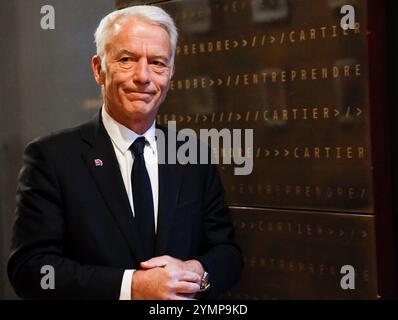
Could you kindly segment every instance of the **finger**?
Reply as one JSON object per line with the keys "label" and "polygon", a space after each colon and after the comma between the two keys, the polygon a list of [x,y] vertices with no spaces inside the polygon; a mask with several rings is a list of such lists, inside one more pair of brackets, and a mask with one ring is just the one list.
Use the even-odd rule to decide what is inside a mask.
{"label": "finger", "polygon": [[161,256],[159,257],[155,257],[143,262],[141,262],[141,267],[147,269],[158,267],[162,267],[166,266],[169,261],[168,256]]}
{"label": "finger", "polygon": [[190,294],[197,293],[200,289],[200,288],[199,284],[191,282],[179,281],[174,289],[176,293]]}
{"label": "finger", "polygon": [[201,276],[198,274],[194,272],[188,271],[183,271],[179,277],[178,280],[181,281],[191,282],[199,284],[201,283]]}
{"label": "finger", "polygon": [[183,293],[177,293],[178,296],[184,297],[189,299],[196,300],[195,297],[196,294],[194,293],[187,294]]}

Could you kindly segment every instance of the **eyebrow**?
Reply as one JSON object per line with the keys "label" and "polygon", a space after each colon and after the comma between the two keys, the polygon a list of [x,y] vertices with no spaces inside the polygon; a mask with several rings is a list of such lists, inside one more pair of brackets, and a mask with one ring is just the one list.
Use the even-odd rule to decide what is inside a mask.
{"label": "eyebrow", "polygon": [[[133,57],[138,57],[138,55],[128,50],[124,49],[121,49],[116,55],[117,57],[121,55],[126,54]],[[150,59],[163,59],[167,62],[171,61],[170,60],[169,58],[163,55],[155,55],[150,57],[152,58]]]}
{"label": "eyebrow", "polygon": [[130,56],[137,57],[137,55],[132,52],[129,51],[125,49],[118,51],[116,55],[116,56],[120,56],[121,55],[126,54]]}

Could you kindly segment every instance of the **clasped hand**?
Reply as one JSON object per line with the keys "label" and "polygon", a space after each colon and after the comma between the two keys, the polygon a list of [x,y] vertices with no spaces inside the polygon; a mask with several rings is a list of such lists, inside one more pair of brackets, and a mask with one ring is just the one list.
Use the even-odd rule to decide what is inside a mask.
{"label": "clasped hand", "polygon": [[182,300],[193,299],[195,295],[200,289],[200,285],[204,270],[200,262],[196,260],[190,260],[184,261],[168,256],[159,256],[141,263],[141,269],[134,272],[132,284],[131,296],[133,300],[140,300],[144,299],[157,300]]}

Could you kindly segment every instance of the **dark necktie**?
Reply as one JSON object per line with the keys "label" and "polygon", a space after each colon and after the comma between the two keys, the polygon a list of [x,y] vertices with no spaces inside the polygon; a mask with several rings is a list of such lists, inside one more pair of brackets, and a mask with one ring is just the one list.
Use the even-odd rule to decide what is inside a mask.
{"label": "dark necktie", "polygon": [[154,255],[155,235],[154,212],[152,190],[149,176],[146,168],[144,156],[144,149],[146,141],[144,137],[138,137],[130,147],[131,152],[134,154],[134,159],[131,177],[133,199],[135,218],[135,222],[138,228],[142,241],[141,246],[143,250],[143,257],[144,261],[153,257]]}

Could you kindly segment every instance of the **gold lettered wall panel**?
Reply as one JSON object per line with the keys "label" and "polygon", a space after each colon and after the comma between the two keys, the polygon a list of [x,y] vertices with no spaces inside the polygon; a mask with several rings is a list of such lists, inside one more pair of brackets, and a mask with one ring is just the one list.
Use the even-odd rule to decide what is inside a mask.
{"label": "gold lettered wall panel", "polygon": [[[159,4],[171,14],[177,23],[180,35],[176,56],[176,70],[167,99],[161,107],[157,122],[166,126],[169,120],[176,120],[178,128],[207,129],[254,129],[254,146],[246,151],[254,156],[254,168],[252,174],[245,176],[234,175],[232,165],[219,165],[228,203],[232,209],[237,238],[245,259],[245,268],[241,281],[224,297],[232,299],[328,299],[376,299],[378,295],[375,225],[375,205],[373,191],[370,133],[369,71],[368,67],[367,0],[279,0],[267,1],[251,0],[199,1],[166,1]],[[356,14],[356,21],[354,30],[344,31],[340,26],[340,7],[347,4],[354,5]],[[345,265],[352,265],[356,270],[355,290],[342,290],[340,269]],[[131,0],[119,5],[133,4]]]}
{"label": "gold lettered wall panel", "polygon": [[[241,280],[238,285],[226,294],[223,298],[234,299],[377,299],[375,240],[374,227],[375,220],[373,216],[335,213],[326,214],[315,212],[252,208],[243,208],[231,208],[235,224],[237,240],[241,246],[244,257],[245,267]],[[356,272],[355,283],[355,290],[343,290],[340,284],[342,277],[341,268],[346,265],[354,266]]]}
{"label": "gold lettered wall panel", "polygon": [[354,4],[356,9],[356,26],[354,30],[344,31],[340,26],[340,2],[327,0],[264,1],[174,1],[161,4],[175,19],[180,33],[176,62],[176,71],[167,100],[161,107],[158,123],[165,124],[170,120],[176,120],[179,127],[190,127],[197,131],[202,128],[221,128],[254,129],[254,148],[245,151],[254,156],[254,170],[250,176],[234,176],[233,166],[220,166],[228,200],[231,205],[244,205],[264,207],[313,209],[350,212],[373,212],[370,148],[366,25],[365,21],[366,11],[365,1],[345,1],[344,4]]}

